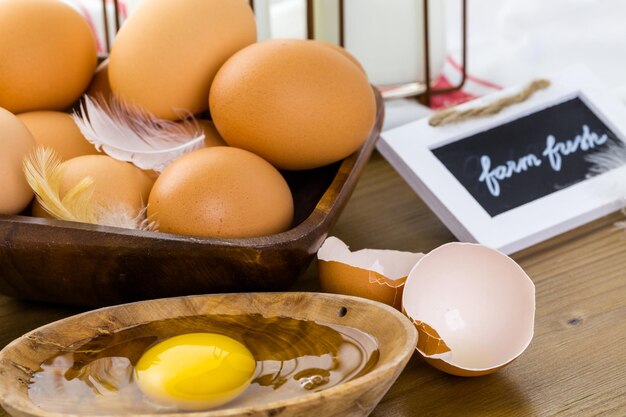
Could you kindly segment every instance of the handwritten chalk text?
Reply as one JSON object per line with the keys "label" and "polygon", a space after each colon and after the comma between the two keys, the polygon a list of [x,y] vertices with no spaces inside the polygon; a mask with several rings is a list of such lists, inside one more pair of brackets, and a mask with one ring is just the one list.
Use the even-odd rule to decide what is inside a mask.
{"label": "handwritten chalk text", "polygon": [[[548,135],[546,139],[546,146],[541,155],[548,160],[552,170],[556,172],[560,172],[563,164],[563,157],[573,154],[580,151],[584,152],[588,152],[606,144],[609,138],[606,134],[599,135],[591,130],[587,125],[582,125],[582,134],[575,136],[575,138],[559,142],[554,135]],[[501,193],[501,182],[531,169],[542,165],[542,158],[533,153],[520,157],[517,161],[509,160],[502,164],[492,167],[492,163],[491,158],[487,155],[481,155],[480,162],[482,171],[478,180],[485,183],[491,195],[495,197],[499,197]]]}
{"label": "handwritten chalk text", "polygon": [[604,133],[601,137],[596,133],[591,131],[587,125],[583,125],[583,131],[582,135],[578,135],[573,139],[562,142],[557,142],[556,138],[552,135],[547,136],[547,144],[546,148],[543,152],[543,156],[548,157],[552,169],[557,172],[561,170],[562,162],[562,157],[572,154],[580,150],[586,152],[605,144],[608,140],[608,136]]}
{"label": "handwritten chalk text", "polygon": [[482,173],[478,180],[481,182],[485,182],[491,194],[497,198],[500,194],[500,185],[499,181],[509,178],[516,174],[526,171],[531,167],[540,166],[542,162],[535,154],[529,154],[520,158],[516,161],[509,160],[503,165],[499,165],[491,169],[491,160],[489,156],[484,155],[480,158],[482,169]]}

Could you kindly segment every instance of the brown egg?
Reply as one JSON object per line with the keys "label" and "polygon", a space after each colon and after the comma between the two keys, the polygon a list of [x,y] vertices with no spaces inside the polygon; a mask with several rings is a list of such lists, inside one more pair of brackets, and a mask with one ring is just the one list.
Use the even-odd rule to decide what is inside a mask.
{"label": "brown egg", "polygon": [[148,210],[148,219],[157,222],[159,231],[170,233],[201,236],[239,238],[269,235],[285,231],[290,227],[293,217],[293,200],[289,187],[279,172],[270,164],[252,153],[239,149],[227,147],[209,147],[187,154],[173,163],[164,171],[156,182],[150,195]]}
{"label": "brown egg", "polygon": [[124,24],[116,39],[110,56],[109,77],[113,92],[118,98],[140,106],[160,118],[176,120],[186,115],[180,110],[195,114],[207,110],[207,99],[214,76],[226,60],[240,49],[256,41],[256,27],[253,13],[246,0],[188,0],[184,1],[160,0],[149,0],[141,3]]}
{"label": "brown egg", "polygon": [[92,144],[90,144],[82,134],[70,114],[52,111],[39,111],[33,112],[23,113],[17,116],[26,126],[33,136],[38,145],[54,149],[63,161],[84,155],[98,154],[98,152]]}
{"label": "brown egg", "polygon": [[101,97],[106,98],[110,97],[112,93],[110,86],[108,72],[108,59],[104,61],[97,67],[92,80],[86,93],[88,95],[96,99]]}
{"label": "brown egg", "polygon": [[376,112],[375,96],[365,74],[353,63],[326,45],[300,40],[273,40],[252,45],[237,53],[221,68],[214,81],[209,100],[213,120],[219,132],[229,145],[254,152],[279,168],[291,170],[311,169],[332,163],[348,156],[361,146],[366,139],[374,124]]}
{"label": "brown egg", "polygon": [[18,214],[29,204],[33,197],[33,193],[26,180],[23,170],[23,159],[35,148],[35,141],[26,127],[19,119],[7,110],[0,108],[0,214]]}
{"label": "brown egg", "polygon": [[88,86],[97,63],[96,42],[91,30],[84,18],[70,6],[58,0],[1,0],[0,6],[0,106],[16,113],[37,110],[64,110],[76,101]]}
{"label": "brown egg", "polygon": [[207,147],[216,146],[226,146],[226,143],[220,135],[215,126],[213,122],[208,120],[196,120],[202,129],[205,135],[205,144]]}
{"label": "brown egg", "polygon": [[350,53],[344,48],[340,46],[333,43],[320,40],[310,40],[310,42],[318,43],[322,45],[326,46],[338,52],[346,58],[352,62],[365,74],[367,73],[359,61]]}
{"label": "brown egg", "polygon": [[154,180],[145,172],[129,163],[122,162],[105,155],[88,155],[70,159],[62,164],[64,171],[60,189],[60,194],[62,198],[67,192],[84,178],[88,176],[94,180],[94,192],[92,200],[94,204],[112,209],[123,208],[131,211],[133,215],[139,214],[147,202]]}

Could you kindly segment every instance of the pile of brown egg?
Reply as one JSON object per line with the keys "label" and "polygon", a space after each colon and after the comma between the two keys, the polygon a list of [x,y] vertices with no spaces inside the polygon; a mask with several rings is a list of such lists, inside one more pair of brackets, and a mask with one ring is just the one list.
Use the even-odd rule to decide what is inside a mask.
{"label": "pile of brown egg", "polygon": [[[290,189],[279,170],[309,170],[341,160],[360,148],[374,125],[376,108],[375,97],[361,66],[342,49],[322,42],[299,40],[274,40],[257,43],[254,15],[246,0],[144,0],[125,22],[113,44],[109,60],[97,68],[96,42],[90,27],[81,14],[60,0],[0,0],[0,214],[17,214],[26,211],[35,197],[23,174],[23,162],[38,145],[54,149],[63,162],[58,192],[61,198],[85,177],[93,180],[92,203],[117,207],[139,216],[147,210],[147,218],[165,232],[214,237],[246,237],[268,235],[285,231],[292,225],[294,206]],[[186,115],[194,115],[206,136],[204,148],[182,155],[161,172],[142,169],[98,151],[83,135],[70,114],[84,95],[108,97],[138,108],[158,119],[178,121]],[[33,204],[32,215],[51,216],[37,204]]]}

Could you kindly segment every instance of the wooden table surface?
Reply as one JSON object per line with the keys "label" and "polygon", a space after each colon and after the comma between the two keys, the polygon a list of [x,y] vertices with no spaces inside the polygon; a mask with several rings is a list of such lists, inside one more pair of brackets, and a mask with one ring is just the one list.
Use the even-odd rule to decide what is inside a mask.
{"label": "wooden table surface", "polygon": [[[377,417],[430,416],[626,416],[626,232],[618,230],[612,225],[623,216],[617,213],[519,253],[513,256],[534,280],[537,291],[537,309],[534,340],[527,351],[508,367],[494,375],[470,379],[448,376],[430,367],[416,353],[398,380],[372,414]],[[332,232],[355,249],[370,247],[426,252],[455,239],[379,154],[375,153],[349,204]],[[41,325],[80,312],[69,308],[23,302],[0,296],[0,346],[5,345],[22,334]],[[295,287],[301,290],[318,290],[315,264]]]}

